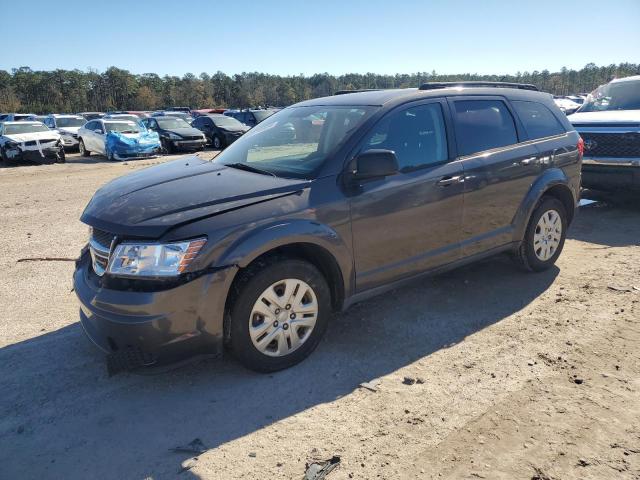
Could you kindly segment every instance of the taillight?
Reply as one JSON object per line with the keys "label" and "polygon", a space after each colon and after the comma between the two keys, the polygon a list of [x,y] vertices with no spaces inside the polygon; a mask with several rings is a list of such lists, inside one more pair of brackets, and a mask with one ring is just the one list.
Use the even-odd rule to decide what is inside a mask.
{"label": "taillight", "polygon": [[578,142],[577,144],[577,148],[579,152],[581,157],[583,156],[584,152],[584,140],[580,137]]}

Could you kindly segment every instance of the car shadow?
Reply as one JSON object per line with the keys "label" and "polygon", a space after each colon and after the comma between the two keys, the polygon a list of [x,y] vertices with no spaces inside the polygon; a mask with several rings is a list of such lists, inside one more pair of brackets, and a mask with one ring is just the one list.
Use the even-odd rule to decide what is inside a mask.
{"label": "car shadow", "polygon": [[[360,383],[391,373],[437,351],[464,342],[465,338],[522,309],[549,288],[560,271],[555,267],[539,274],[526,274],[514,266],[504,255],[415,283],[357,305],[335,317],[318,349],[304,362],[287,370],[266,376],[246,370],[229,357],[204,361],[157,375],[124,374],[108,378],[103,358],[84,336],[78,323],[0,349],[0,462],[7,478],[173,478],[189,455],[172,453],[170,449],[198,438],[210,450],[321,404],[333,401],[354,391]],[[198,478],[186,470],[180,478]]]}
{"label": "car shadow", "polygon": [[640,193],[633,195],[623,192],[609,193],[589,191],[583,191],[582,196],[583,200],[577,214],[578,221],[574,222],[568,233],[568,238],[594,244],[593,249],[601,249],[611,247],[618,247],[634,245],[640,245]]}

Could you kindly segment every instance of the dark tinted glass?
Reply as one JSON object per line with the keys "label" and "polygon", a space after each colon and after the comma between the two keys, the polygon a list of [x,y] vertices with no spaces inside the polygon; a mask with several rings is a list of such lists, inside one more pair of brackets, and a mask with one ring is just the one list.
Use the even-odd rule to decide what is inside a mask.
{"label": "dark tinted glass", "polygon": [[538,102],[520,101],[513,101],[512,103],[516,112],[523,124],[530,138],[534,139],[557,135],[565,133],[565,130],[550,110],[544,105]]}
{"label": "dark tinted glass", "polygon": [[396,154],[400,170],[405,171],[446,161],[448,157],[447,139],[443,115],[440,104],[435,103],[410,108],[389,114],[382,121],[377,124],[365,143],[364,150],[375,149],[384,149],[393,150]]}
{"label": "dark tinted glass", "polygon": [[513,118],[504,102],[497,100],[464,100],[455,102],[456,136],[460,155],[466,155],[514,144],[518,142],[516,130]]}

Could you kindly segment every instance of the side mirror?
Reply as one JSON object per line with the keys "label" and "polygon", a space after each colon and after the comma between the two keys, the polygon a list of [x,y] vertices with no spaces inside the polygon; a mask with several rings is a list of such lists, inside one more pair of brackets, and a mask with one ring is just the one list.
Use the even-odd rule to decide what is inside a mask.
{"label": "side mirror", "polygon": [[94,129],[94,132],[100,134],[102,134],[102,130],[100,129]]}
{"label": "side mirror", "polygon": [[396,174],[399,170],[396,154],[392,150],[378,149],[373,149],[360,153],[356,159],[356,164],[354,173],[354,177],[358,179],[380,178]]}

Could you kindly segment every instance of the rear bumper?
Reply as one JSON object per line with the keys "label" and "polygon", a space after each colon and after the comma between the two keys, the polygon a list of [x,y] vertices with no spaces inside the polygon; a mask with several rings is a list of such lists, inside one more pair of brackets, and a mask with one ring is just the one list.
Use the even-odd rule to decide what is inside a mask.
{"label": "rear bumper", "polygon": [[615,158],[593,157],[587,157],[583,159],[582,176],[582,185],[588,188],[604,190],[614,190],[618,189],[635,190],[640,190],[640,158]]}
{"label": "rear bumper", "polygon": [[107,289],[101,286],[102,280],[92,272],[89,255],[85,252],[77,263],[74,275],[74,288],[80,303],[80,321],[87,336],[100,349],[111,356],[133,351],[138,352],[144,361],[137,366],[163,365],[201,354],[221,354],[223,347],[223,319],[227,292],[235,272],[233,267],[215,271],[173,288],[156,291],[139,291]]}

